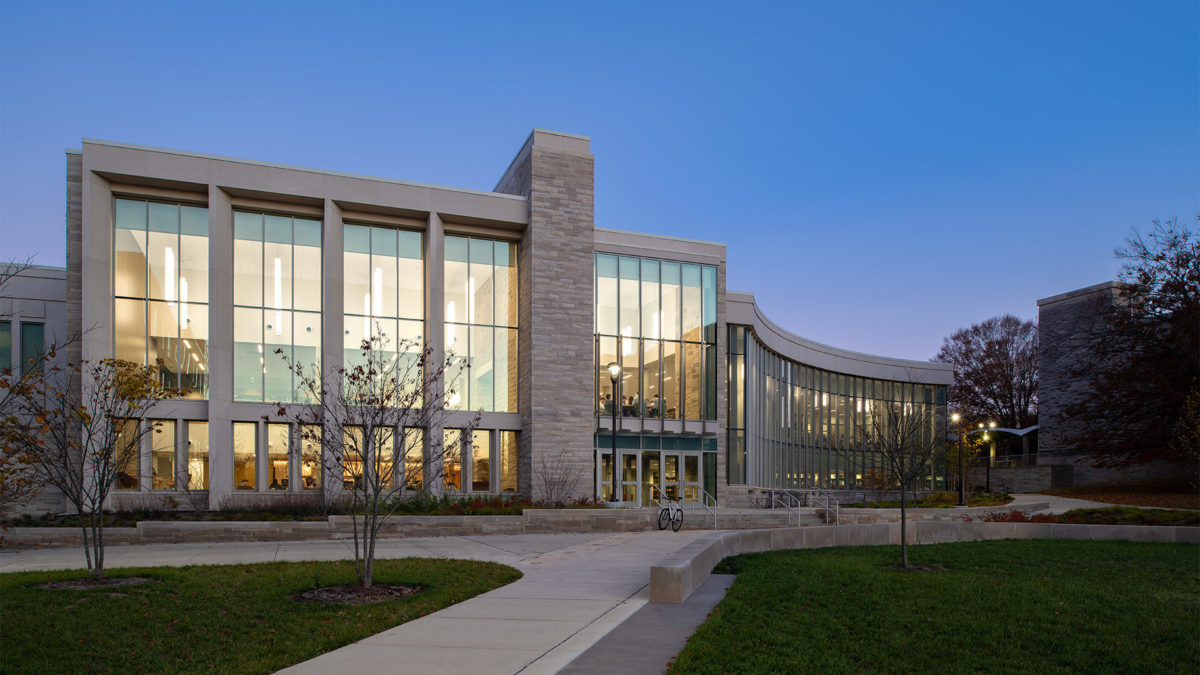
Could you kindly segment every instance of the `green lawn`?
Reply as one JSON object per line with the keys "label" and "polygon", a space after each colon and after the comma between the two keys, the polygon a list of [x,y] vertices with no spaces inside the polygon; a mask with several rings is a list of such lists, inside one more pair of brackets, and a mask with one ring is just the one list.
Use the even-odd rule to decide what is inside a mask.
{"label": "green lawn", "polygon": [[946,673],[951,672],[1200,673],[1200,545],[1044,540],[1024,540],[914,546],[909,549],[912,563],[944,567],[936,572],[901,571],[885,567],[900,560],[899,547],[832,548],[745,555],[726,559],[713,571],[739,574],[725,598],[687,644],[669,673],[746,673],[821,672]]}
{"label": "green lawn", "polygon": [[411,559],[376,561],[376,583],[418,585],[424,591],[406,599],[359,607],[319,605],[292,601],[291,594],[312,588],[354,582],[352,562],[311,562],[246,565],[136,568],[112,570],[108,577],[139,576],[156,578],[156,584],[90,590],[40,590],[36,586],[47,581],[83,577],[80,571],[0,574],[0,672],[178,672],[267,673],[304,660],[516,580],[521,572],[493,562]]}

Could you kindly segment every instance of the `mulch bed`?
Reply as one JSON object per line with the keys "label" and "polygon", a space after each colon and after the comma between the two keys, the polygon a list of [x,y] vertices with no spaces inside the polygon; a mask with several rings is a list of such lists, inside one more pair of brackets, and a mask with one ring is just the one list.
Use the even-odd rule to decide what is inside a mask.
{"label": "mulch bed", "polygon": [[141,577],[122,577],[118,578],[104,578],[99,580],[85,579],[77,579],[45,583],[38,588],[49,590],[88,590],[100,588],[109,588],[140,585],[156,582],[156,579]]}
{"label": "mulch bed", "polygon": [[297,602],[339,604],[356,606],[377,603],[409,597],[420,592],[420,587],[400,585],[385,585],[377,584],[366,588],[353,584],[318,588],[294,594],[291,598]]}

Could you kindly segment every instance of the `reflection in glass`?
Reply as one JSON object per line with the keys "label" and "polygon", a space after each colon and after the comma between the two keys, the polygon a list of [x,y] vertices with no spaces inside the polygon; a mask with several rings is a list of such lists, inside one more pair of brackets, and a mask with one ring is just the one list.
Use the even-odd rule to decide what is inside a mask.
{"label": "reflection in glass", "polygon": [[289,486],[289,425],[272,423],[267,425],[267,470],[268,490],[287,490]]}
{"label": "reflection in glass", "polygon": [[517,431],[500,431],[500,492],[514,492],[519,489],[518,476],[518,446]]}
{"label": "reflection in glass", "polygon": [[189,489],[194,490],[209,490],[209,423],[201,421],[187,421],[187,470],[185,478]]}
{"label": "reflection in glass", "polygon": [[152,489],[159,490],[173,490],[175,486],[175,422],[168,420],[160,420],[150,423],[155,427],[151,435],[152,457]]}
{"label": "reflection in glass", "polygon": [[407,489],[418,490],[423,489],[423,479],[424,457],[423,450],[424,430],[419,428],[404,428],[404,447],[404,484]]}
{"label": "reflection in glass", "polygon": [[301,450],[300,471],[301,488],[306,490],[317,489],[321,487],[324,470],[321,436],[322,432],[321,427],[317,425],[303,425],[300,441]]}
{"label": "reflection in glass", "polygon": [[485,492],[490,491],[491,487],[490,467],[491,463],[491,433],[486,430],[472,430],[471,459],[471,490]]}
{"label": "reflection in glass", "polygon": [[138,424],[136,420],[123,420],[120,425],[115,447],[115,459],[118,466],[116,477],[115,489],[122,490],[138,490],[140,481],[140,466],[141,450],[139,446],[140,439],[137,438]]}
{"label": "reflection in glass", "polygon": [[238,490],[256,490],[256,466],[258,449],[257,438],[257,427],[256,423],[236,422],[233,425],[233,437],[234,487]]}
{"label": "reflection in glass", "polygon": [[462,430],[456,429],[444,429],[443,436],[443,463],[444,485],[446,489],[461,490],[462,458]]}

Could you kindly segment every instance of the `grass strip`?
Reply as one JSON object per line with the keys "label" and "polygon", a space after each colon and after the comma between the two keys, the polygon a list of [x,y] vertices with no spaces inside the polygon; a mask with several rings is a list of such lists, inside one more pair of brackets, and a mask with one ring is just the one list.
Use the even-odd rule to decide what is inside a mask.
{"label": "grass strip", "polygon": [[931,572],[900,571],[886,566],[899,562],[899,547],[832,548],[743,555],[724,560],[714,571],[739,574],[736,582],[669,669],[670,673],[765,673],[769,672],[886,673],[979,672],[1100,673],[1200,673],[1200,545],[1109,541],[1015,540],[909,547],[913,563],[942,568]]}
{"label": "grass strip", "polygon": [[269,673],[422,616],[518,579],[521,572],[507,566],[490,562],[409,558],[376,561],[375,583],[419,586],[423,591],[408,598],[359,607],[295,602],[290,596],[304,590],[354,582],[353,562],[283,562],[243,565],[131,568],[111,570],[109,577],[152,577],[156,583],[86,591],[38,589],[41,583],[85,576],[81,571],[9,573],[0,576],[0,673],[200,672]]}

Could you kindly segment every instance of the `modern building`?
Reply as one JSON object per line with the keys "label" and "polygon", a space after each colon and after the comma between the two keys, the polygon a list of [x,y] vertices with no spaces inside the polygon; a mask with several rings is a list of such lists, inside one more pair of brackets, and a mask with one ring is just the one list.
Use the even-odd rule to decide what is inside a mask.
{"label": "modern building", "polygon": [[[44,359],[49,346],[63,343],[67,336],[66,323],[66,274],[64,268],[37,265],[26,266],[14,261],[0,261],[0,273],[3,277],[3,283],[0,287],[0,370],[6,370],[17,378],[32,369],[45,371]],[[28,506],[32,512],[59,511],[62,507],[61,496],[42,490]]]}
{"label": "modern building", "polygon": [[[164,362],[164,378],[184,395],[155,409],[166,430],[148,442],[142,462],[114,492],[114,502],[173,494],[181,467],[213,507],[246,497],[302,493],[321,484],[320,470],[301,460],[299,433],[273,418],[276,401],[290,401],[296,382],[275,351],[329,368],[347,362],[373,325],[388,335],[422,340],[439,362],[450,349],[470,362],[443,430],[425,430],[425,454],[435,446],[429,439],[480,419],[461,460],[445,468],[445,483],[430,487],[460,492],[542,494],[550,467],[580,475],[577,495],[608,497],[612,482],[613,412],[617,417],[618,478],[623,501],[647,503],[652,487],[687,498],[739,505],[760,488],[862,490],[879,461],[867,443],[872,405],[893,400],[943,416],[950,366],[859,354],[806,341],[769,322],[749,294],[726,292],[725,245],[595,227],[593,161],[587,137],[535,129],[491,192],[417,183],[95,140],[67,153],[67,319],[73,330],[87,325],[77,358],[114,356],[144,363]],[[614,361],[623,366],[615,391],[605,366]]]}

